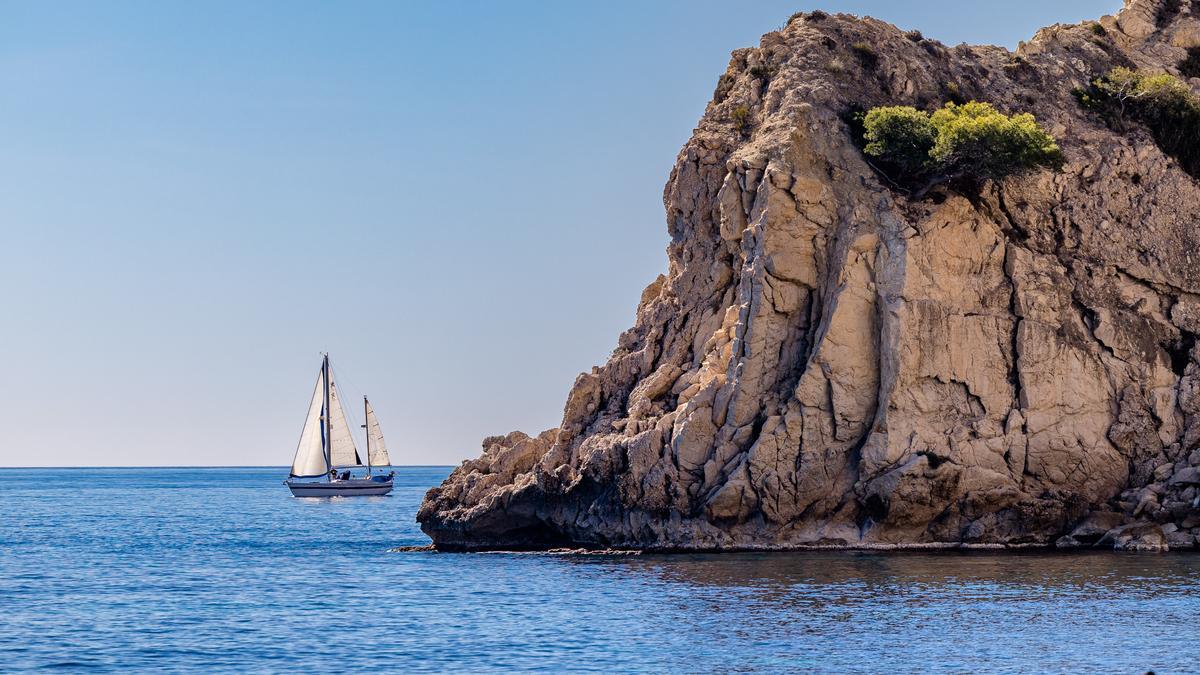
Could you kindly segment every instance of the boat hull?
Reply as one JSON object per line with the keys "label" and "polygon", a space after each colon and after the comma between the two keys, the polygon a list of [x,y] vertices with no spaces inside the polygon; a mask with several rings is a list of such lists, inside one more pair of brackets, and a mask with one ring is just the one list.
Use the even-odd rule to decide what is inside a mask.
{"label": "boat hull", "polygon": [[328,482],[285,481],[294,497],[336,497],[359,496],[377,496],[389,494],[393,488],[393,480],[381,481],[365,479],[353,479]]}

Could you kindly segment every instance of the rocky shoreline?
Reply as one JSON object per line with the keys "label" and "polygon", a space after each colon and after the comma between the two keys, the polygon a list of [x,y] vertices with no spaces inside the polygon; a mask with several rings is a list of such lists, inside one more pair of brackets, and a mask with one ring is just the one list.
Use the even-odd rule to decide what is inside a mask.
{"label": "rocky shoreline", "polygon": [[[797,15],[754,48],[735,51],[702,120],[679,156],[663,195],[669,229],[668,271],[645,288],[634,327],[622,334],[609,362],[577,377],[559,426],[535,437],[518,432],[485,440],[481,457],[465,462],[427,495],[417,518],[438,550],[615,548],[636,550],[1007,549],[1032,547],[1195,550],[1200,518],[1200,185],[1140,127],[1115,128],[1080,104],[1077,93],[1094,78],[1117,67],[1174,74],[1200,50],[1200,2],[1129,0],[1120,14],[1081,24],[1046,27],[1013,52],[993,46],[947,46],[873,19],[815,12]],[[896,104],[931,109],[953,100],[983,100],[1008,113],[1029,112],[1057,139],[1067,159],[1063,169],[983,184],[976,193],[944,189],[921,200],[901,192],[865,160],[846,120],[853,110]]]}

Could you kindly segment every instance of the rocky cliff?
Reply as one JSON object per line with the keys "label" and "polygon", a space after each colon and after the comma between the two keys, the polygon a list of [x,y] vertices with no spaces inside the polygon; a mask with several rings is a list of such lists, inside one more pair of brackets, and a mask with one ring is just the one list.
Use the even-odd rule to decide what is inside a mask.
{"label": "rocky cliff", "polygon": [[[483,456],[465,463],[427,496],[417,519],[439,549],[581,546],[668,549],[1027,545],[1193,548],[1200,526],[1200,186],[1139,127],[1116,131],[1081,107],[1071,91],[1117,65],[1176,74],[1190,47],[1200,47],[1200,1],[1130,0],[1119,15],[1079,25],[1046,27],[1015,52],[992,46],[946,46],[874,19],[819,13],[797,15],[753,49],[736,50],[695,133],[680,153],[664,194],[669,233],[668,270],[643,292],[635,326],[622,335],[608,363],[578,377],[567,399],[561,427],[532,437],[518,432],[485,440]],[[1006,112],[1031,111],[1066,152],[1066,167],[983,185],[977,194],[943,190],[923,200],[909,200],[866,162],[846,122],[846,111],[890,104],[932,108],[955,99],[988,101]]]}

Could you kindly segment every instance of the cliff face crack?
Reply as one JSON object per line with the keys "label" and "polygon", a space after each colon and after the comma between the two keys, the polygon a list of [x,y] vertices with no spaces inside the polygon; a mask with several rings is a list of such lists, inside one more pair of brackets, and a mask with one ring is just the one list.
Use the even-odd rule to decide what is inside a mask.
{"label": "cliff face crack", "polygon": [[1027,228],[1020,224],[1009,209],[1005,197],[1003,189],[996,189],[994,193],[996,205],[1008,230],[1018,242],[1027,242],[1030,238],[1030,233]]}
{"label": "cliff face crack", "polygon": [[[1167,489],[1200,444],[1200,389],[1195,362],[1200,324],[1200,234],[1188,209],[1200,201],[1200,185],[1153,147],[1100,124],[1074,100],[1069,86],[1119,62],[1158,72],[1174,69],[1175,42],[1200,14],[1186,10],[1156,26],[1153,0],[1132,0],[1120,15],[1102,22],[1111,39],[1099,41],[1089,24],[1047,28],[1018,50],[1020,69],[1003,49],[922,45],[888,24],[841,15],[793,20],[754,50],[735,51],[714,100],[677,159],[663,195],[670,237],[667,272],[643,293],[635,321],[606,363],[580,376],[570,390],[560,427],[535,437],[517,433],[487,439],[482,457],[466,462],[427,495],[417,518],[439,549],[536,548],[568,543],[662,550],[1049,542],[1090,510],[1105,512],[1152,493],[1139,515],[1175,525],[1171,546],[1195,545],[1200,519],[1186,520],[1182,483]],[[923,202],[891,189],[866,161],[841,114],[854,106],[943,103],[948,81],[961,83],[959,96],[983,95],[1004,111],[1028,111],[1055,134],[1068,160],[1062,173],[1040,172],[991,185],[969,199],[949,190]],[[874,70],[825,46],[835,33],[870,45],[879,58]]]}
{"label": "cliff face crack", "polygon": [[1006,247],[1003,268],[1005,272],[1005,277],[1010,289],[1009,302],[1008,307],[1012,322],[1010,334],[1009,352],[1007,358],[1009,366],[1008,371],[1008,380],[1013,392],[1012,410],[1018,410],[1022,407],[1021,400],[1022,389],[1019,358],[1020,352],[1019,337],[1021,318],[1018,302],[1018,291],[1016,283],[1013,278],[1011,264],[1009,258],[1011,251],[1011,247]]}

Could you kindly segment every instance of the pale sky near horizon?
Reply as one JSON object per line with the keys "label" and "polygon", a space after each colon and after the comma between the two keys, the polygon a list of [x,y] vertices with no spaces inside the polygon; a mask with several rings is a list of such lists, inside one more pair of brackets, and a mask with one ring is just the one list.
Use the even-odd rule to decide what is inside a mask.
{"label": "pale sky near horizon", "polygon": [[330,351],[346,393],[370,393],[397,464],[450,464],[477,455],[483,436],[556,426],[574,376],[604,361],[632,319],[640,291],[666,267],[662,189],[677,153],[699,119],[732,50],[751,45],[797,10],[821,9],[872,15],[943,41],[1014,45],[1044,25],[1094,18],[1118,10],[1121,1],[857,1],[732,3],[714,0],[554,2],[0,2],[0,281],[4,289],[6,381],[0,396],[0,466],[287,465],[294,451],[322,351]]}

